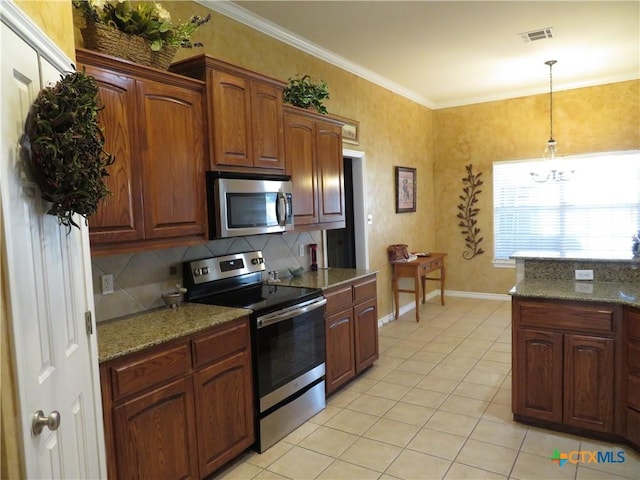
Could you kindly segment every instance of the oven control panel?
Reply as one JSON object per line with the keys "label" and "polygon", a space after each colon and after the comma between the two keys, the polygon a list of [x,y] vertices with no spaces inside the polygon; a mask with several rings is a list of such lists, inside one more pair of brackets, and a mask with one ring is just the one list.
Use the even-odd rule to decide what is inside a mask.
{"label": "oven control panel", "polygon": [[254,251],[202,259],[185,263],[183,267],[190,278],[192,284],[196,285],[218,280],[264,271],[266,268],[263,256],[261,251]]}

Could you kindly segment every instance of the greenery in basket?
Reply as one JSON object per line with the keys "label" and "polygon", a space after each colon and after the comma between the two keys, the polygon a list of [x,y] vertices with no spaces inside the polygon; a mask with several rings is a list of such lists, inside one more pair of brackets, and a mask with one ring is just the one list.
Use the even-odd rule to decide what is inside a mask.
{"label": "greenery in basket", "polygon": [[151,42],[151,50],[158,51],[165,46],[188,48],[203,46],[200,42],[191,43],[190,38],[199,28],[210,20],[210,14],[205,17],[193,15],[188,22],[177,25],[172,25],[170,13],[158,2],[131,2],[124,0],[119,0],[112,2],[105,0],[73,0],[73,5],[82,10],[82,14],[87,22],[98,22],[114,28],[126,34],[141,37]]}
{"label": "greenery in basket", "polygon": [[320,113],[324,114],[328,113],[327,109],[322,103],[324,99],[329,99],[329,93],[327,85],[323,80],[316,81],[308,75],[301,76],[289,77],[288,84],[284,90],[283,102],[306,109],[313,108]]}
{"label": "greenery in basket", "polygon": [[30,109],[21,142],[24,160],[31,177],[38,185],[43,199],[53,204],[47,213],[58,217],[60,223],[70,228],[80,226],[72,220],[75,212],[86,218],[95,213],[100,200],[110,193],[102,178],[108,175],[106,168],[114,162],[114,157],[104,151],[104,137],[99,125],[97,115],[100,108],[98,104],[98,88],[93,78],[81,71],[61,75],[59,82],[42,89]]}

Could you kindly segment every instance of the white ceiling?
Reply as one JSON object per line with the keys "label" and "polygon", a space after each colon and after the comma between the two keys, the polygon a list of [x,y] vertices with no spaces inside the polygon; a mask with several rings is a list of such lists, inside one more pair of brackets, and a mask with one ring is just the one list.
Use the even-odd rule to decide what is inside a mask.
{"label": "white ceiling", "polygon": [[[549,92],[549,68],[543,63],[549,59],[559,61],[553,68],[553,91],[640,78],[640,1],[363,1],[242,1],[226,2],[199,0],[202,4],[414,100],[431,108],[440,108]],[[553,27],[553,38],[524,43],[519,33]]]}

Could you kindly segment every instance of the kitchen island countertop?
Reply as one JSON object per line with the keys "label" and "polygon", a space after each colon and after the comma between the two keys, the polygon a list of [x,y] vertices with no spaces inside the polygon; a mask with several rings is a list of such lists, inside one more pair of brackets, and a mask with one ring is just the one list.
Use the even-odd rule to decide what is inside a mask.
{"label": "kitchen island countertop", "polygon": [[523,279],[508,292],[513,296],[550,299],[614,303],[640,307],[640,284],[636,283],[614,282],[580,281],[543,279]]}
{"label": "kitchen island countertop", "polygon": [[251,314],[251,310],[236,308],[190,303],[184,303],[176,308],[161,308],[97,323],[97,329],[98,355],[100,363],[148,348],[168,341],[186,336],[242,317]]}
{"label": "kitchen island countertop", "polygon": [[276,283],[268,282],[275,285],[294,286],[312,288],[319,288],[323,290],[353,281],[377,273],[375,270],[338,268],[322,268],[317,271],[306,271],[299,277],[286,277],[282,278]]}

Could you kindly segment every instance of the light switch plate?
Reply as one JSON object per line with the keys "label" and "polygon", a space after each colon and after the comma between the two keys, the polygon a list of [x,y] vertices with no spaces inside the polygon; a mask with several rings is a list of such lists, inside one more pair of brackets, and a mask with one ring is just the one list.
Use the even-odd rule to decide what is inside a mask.
{"label": "light switch plate", "polygon": [[113,275],[111,274],[106,274],[101,276],[102,294],[103,295],[113,294],[114,292],[113,279]]}
{"label": "light switch plate", "polygon": [[578,280],[592,280],[594,279],[593,270],[575,270],[575,279]]}
{"label": "light switch plate", "polygon": [[304,244],[300,244],[299,247],[299,256],[302,257],[305,255],[305,246]]}

